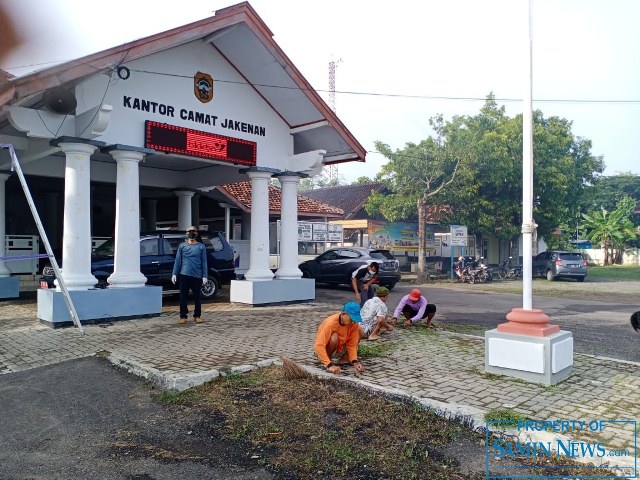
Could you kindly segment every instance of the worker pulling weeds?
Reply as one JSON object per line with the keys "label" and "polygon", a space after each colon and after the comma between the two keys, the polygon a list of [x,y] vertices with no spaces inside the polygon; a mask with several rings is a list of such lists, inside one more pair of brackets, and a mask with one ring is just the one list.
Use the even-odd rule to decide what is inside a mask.
{"label": "worker pulling weeds", "polygon": [[[364,368],[358,359],[358,345],[363,336],[359,324],[362,320],[359,303],[349,302],[343,306],[341,311],[326,318],[319,326],[314,345],[314,351],[329,373],[338,374],[342,372],[341,366],[353,365],[357,373],[362,373]],[[334,356],[338,357],[337,362],[333,361]]]}

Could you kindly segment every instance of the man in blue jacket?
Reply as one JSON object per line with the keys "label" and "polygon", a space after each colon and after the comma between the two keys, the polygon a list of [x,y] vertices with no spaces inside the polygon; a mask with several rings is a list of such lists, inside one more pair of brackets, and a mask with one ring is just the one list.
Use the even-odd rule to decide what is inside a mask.
{"label": "man in blue jacket", "polygon": [[188,316],[188,309],[187,302],[189,290],[193,291],[194,299],[194,312],[193,316],[195,323],[202,323],[201,312],[201,288],[208,280],[207,275],[208,269],[206,248],[204,244],[197,242],[198,231],[194,226],[190,226],[186,233],[187,241],[180,244],[177,251],[171,279],[174,284],[178,281],[180,292],[180,316],[179,323],[184,325]]}

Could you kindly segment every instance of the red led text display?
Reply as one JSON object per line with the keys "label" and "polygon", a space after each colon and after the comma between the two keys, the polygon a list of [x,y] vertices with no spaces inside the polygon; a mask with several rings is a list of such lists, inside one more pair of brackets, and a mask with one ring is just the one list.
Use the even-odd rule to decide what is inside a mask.
{"label": "red led text display", "polygon": [[145,125],[145,147],[160,151],[216,160],[239,164],[256,166],[256,143],[249,141],[195,130],[146,120]]}

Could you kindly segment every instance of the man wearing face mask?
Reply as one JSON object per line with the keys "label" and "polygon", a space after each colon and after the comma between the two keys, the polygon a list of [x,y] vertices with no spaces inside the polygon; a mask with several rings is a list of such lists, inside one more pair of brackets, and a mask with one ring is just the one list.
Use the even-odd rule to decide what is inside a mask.
{"label": "man wearing face mask", "polygon": [[194,311],[193,316],[195,323],[202,323],[201,312],[201,286],[208,281],[207,274],[208,271],[206,247],[201,243],[197,242],[197,230],[194,226],[190,226],[186,231],[187,241],[180,244],[177,251],[171,280],[174,284],[178,281],[180,292],[180,316],[179,323],[183,324],[186,322],[188,315],[187,301],[190,289],[193,293],[194,297]]}
{"label": "man wearing face mask", "polygon": [[361,307],[363,306],[365,302],[373,297],[375,292],[372,286],[378,279],[377,275],[379,268],[378,262],[372,262],[367,265],[363,265],[353,272],[352,277],[352,286],[356,296],[356,301],[359,302]]}

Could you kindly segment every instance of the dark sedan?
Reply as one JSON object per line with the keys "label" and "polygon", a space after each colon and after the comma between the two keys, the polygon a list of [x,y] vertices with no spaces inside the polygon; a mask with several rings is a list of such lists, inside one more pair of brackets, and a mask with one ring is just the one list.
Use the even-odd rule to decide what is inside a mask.
{"label": "dark sedan", "polygon": [[352,273],[361,266],[373,262],[379,263],[378,283],[392,289],[401,278],[398,260],[387,250],[381,250],[356,247],[336,247],[328,250],[314,259],[303,262],[299,266],[304,278],[313,278],[319,283],[351,285]]}
{"label": "dark sedan", "polygon": [[[141,273],[146,276],[148,285],[155,285],[162,286],[165,294],[179,293],[177,287],[171,283],[172,271],[178,246],[185,241],[185,233],[176,231],[160,231],[141,234],[140,243],[140,263]],[[206,246],[208,266],[208,282],[202,286],[201,294],[204,299],[209,299],[216,296],[221,285],[229,284],[231,280],[235,279],[235,265],[233,251],[223,233],[214,231],[199,231],[198,240]],[[114,265],[114,239],[111,239],[101,245],[93,251],[91,265],[91,272],[98,280],[98,287],[103,288],[107,286],[107,279],[113,271]],[[40,280],[43,288],[54,288],[55,274],[52,267],[48,266],[43,269],[43,274]]]}

